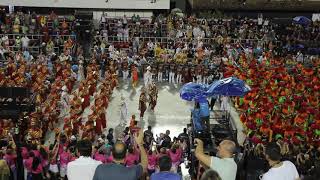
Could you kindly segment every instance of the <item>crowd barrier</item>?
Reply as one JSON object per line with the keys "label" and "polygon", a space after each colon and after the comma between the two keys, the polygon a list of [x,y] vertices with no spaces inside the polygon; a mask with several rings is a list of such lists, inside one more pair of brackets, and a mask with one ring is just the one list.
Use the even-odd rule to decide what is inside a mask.
{"label": "crowd barrier", "polygon": [[[173,44],[180,43],[188,43],[193,41],[197,41],[199,39],[193,38],[192,39],[186,38],[178,38],[160,37],[139,37],[140,45],[143,43],[151,41],[155,43],[159,43],[163,45],[167,48],[169,48],[170,44],[168,43],[173,42]],[[261,46],[266,46],[269,41],[268,40],[250,39],[236,39],[228,38],[224,40],[231,44],[238,44],[238,43],[244,46],[244,47],[248,44],[253,45],[257,45],[259,42]],[[123,39],[116,36],[108,36],[107,38],[107,42],[110,43],[120,43],[125,41],[121,40]],[[203,38],[201,39],[204,44],[213,44],[216,40],[217,42],[217,38]],[[282,45],[281,41],[271,41],[277,44],[275,45]],[[129,42],[133,42],[135,38],[134,37],[130,38],[129,37]],[[99,36],[95,36],[95,38],[102,38],[105,36],[97,35]]]}

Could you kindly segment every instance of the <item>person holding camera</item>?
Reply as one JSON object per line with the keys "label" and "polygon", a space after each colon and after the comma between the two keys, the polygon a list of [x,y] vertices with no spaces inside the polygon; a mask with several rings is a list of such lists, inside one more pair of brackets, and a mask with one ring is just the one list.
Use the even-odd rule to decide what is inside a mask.
{"label": "person holding camera", "polygon": [[215,156],[209,156],[204,153],[203,146],[203,141],[199,139],[195,139],[195,142],[197,145],[195,152],[196,159],[197,158],[200,162],[200,163],[214,170],[218,173],[222,180],[235,180],[236,178],[237,169],[237,165],[234,160],[233,156],[235,151],[236,145],[233,141],[229,140],[223,140],[219,145],[217,148],[218,152],[217,153],[217,157]]}

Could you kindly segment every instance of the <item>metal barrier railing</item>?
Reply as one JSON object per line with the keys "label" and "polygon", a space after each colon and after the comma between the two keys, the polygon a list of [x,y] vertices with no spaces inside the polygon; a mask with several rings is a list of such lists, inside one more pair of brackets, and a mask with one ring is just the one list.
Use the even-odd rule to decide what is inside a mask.
{"label": "metal barrier railing", "polygon": [[[155,43],[159,43],[163,45],[166,45],[166,48],[169,48],[169,42],[173,42],[173,44],[180,43],[186,43],[198,40],[195,38],[190,39],[188,38],[179,38],[159,37],[139,37],[139,42],[141,43],[139,44],[147,42],[150,40]],[[226,41],[231,44],[238,44],[236,43],[243,44],[252,44],[256,45],[259,43],[262,45],[267,45],[268,42],[271,42],[266,40],[252,39],[238,39],[226,38],[222,41]],[[94,37],[96,38],[107,38],[107,42],[110,43],[116,43],[125,42],[122,37],[114,36],[110,36],[106,37],[99,35]],[[201,39],[204,44],[213,44],[216,40],[217,42],[217,38],[203,38]],[[134,41],[134,37],[130,37],[129,39],[128,37],[129,42],[133,42]],[[281,45],[281,41],[274,41],[277,45]]]}

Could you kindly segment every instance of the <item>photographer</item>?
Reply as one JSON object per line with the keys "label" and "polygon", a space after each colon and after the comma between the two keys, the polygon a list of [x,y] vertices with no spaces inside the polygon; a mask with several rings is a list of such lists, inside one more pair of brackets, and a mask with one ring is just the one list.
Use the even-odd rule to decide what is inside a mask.
{"label": "photographer", "polygon": [[236,146],[234,142],[229,140],[223,140],[219,145],[217,148],[218,152],[217,153],[217,157],[213,156],[212,157],[205,154],[203,148],[203,141],[199,139],[195,139],[195,142],[197,145],[195,152],[196,159],[197,158],[200,162],[200,163],[214,170],[218,173],[222,180],[236,180],[237,166],[233,158],[234,151]]}

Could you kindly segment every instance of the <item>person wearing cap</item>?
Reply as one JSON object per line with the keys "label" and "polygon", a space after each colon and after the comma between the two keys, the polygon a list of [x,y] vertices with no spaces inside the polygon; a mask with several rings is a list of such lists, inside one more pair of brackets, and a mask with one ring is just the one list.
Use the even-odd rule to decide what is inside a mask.
{"label": "person wearing cap", "polygon": [[152,78],[151,67],[149,66],[148,65],[147,70],[144,75],[144,84],[146,88],[149,87],[149,86],[152,82]]}

